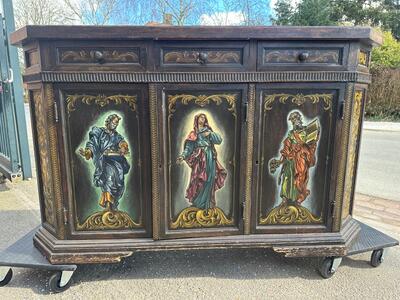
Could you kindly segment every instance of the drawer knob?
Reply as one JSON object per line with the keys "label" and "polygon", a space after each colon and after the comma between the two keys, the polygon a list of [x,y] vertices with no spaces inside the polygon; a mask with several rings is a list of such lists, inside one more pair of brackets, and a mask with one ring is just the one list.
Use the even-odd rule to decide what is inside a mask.
{"label": "drawer knob", "polygon": [[203,64],[205,64],[207,61],[208,55],[209,54],[205,52],[201,52],[199,53],[198,54],[198,60],[197,58],[198,63]]}
{"label": "drawer knob", "polygon": [[94,56],[98,63],[104,63],[104,56],[102,52],[100,51],[95,51],[94,54]]}
{"label": "drawer knob", "polygon": [[298,59],[300,62],[304,62],[309,56],[309,53],[305,52],[303,52],[298,55]]}

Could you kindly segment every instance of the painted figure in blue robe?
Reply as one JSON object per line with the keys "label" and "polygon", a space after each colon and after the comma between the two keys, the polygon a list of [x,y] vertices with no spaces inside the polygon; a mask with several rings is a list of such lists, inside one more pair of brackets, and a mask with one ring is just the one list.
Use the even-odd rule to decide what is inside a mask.
{"label": "painted figure in blue robe", "polygon": [[93,184],[101,189],[102,193],[99,200],[99,205],[105,209],[114,210],[118,209],[119,202],[123,195],[125,187],[124,184],[124,176],[128,173],[130,166],[125,156],[129,153],[128,145],[123,136],[116,131],[120,121],[121,117],[116,114],[110,114],[105,121],[105,127],[99,127],[93,126],[89,133],[89,140],[87,141],[85,149],[80,148],[78,152],[88,160],[92,159],[95,169],[93,176]]}
{"label": "painted figure in blue robe", "polygon": [[207,209],[216,207],[215,192],[223,187],[227,175],[226,171],[218,161],[215,145],[222,144],[222,139],[219,133],[214,132],[208,122],[207,117],[203,112],[194,117],[194,127],[185,140],[183,152],[177,159],[177,164],[181,164],[184,160],[191,169],[190,181],[186,191],[186,197],[193,206],[202,209]]}

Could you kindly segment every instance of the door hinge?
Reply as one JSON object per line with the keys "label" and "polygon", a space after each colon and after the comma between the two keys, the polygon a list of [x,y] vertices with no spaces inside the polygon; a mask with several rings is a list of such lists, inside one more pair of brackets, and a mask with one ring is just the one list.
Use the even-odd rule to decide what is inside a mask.
{"label": "door hinge", "polygon": [[344,117],[345,104],[345,101],[341,101],[339,105],[339,117],[342,121]]}
{"label": "door hinge", "polygon": [[65,208],[63,208],[63,215],[64,221],[64,225],[67,225],[68,223],[68,210]]}
{"label": "door hinge", "polygon": [[332,204],[331,202],[330,209],[330,214],[333,220],[335,217],[334,213],[335,211],[335,202],[333,202]]}
{"label": "door hinge", "polygon": [[59,120],[58,110],[58,106],[56,101],[53,102],[54,112],[54,119],[57,124]]}
{"label": "door hinge", "polygon": [[244,105],[244,121],[247,122],[248,120],[248,102],[245,102]]}
{"label": "door hinge", "polygon": [[242,202],[241,205],[241,217],[244,221],[245,220],[245,216],[244,212],[245,212],[246,203],[244,202]]}

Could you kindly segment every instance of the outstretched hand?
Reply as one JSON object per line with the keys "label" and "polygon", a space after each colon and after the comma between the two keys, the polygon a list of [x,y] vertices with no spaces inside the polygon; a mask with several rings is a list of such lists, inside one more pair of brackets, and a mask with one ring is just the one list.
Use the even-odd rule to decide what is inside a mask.
{"label": "outstretched hand", "polygon": [[82,148],[79,149],[79,154],[83,156],[85,156],[85,150]]}

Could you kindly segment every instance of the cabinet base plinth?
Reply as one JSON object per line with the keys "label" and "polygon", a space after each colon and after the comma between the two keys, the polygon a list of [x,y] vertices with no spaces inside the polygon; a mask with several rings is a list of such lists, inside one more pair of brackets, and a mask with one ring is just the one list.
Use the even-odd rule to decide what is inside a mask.
{"label": "cabinet base plinth", "polygon": [[289,234],[257,234],[199,238],[186,238],[154,241],[150,238],[85,240],[58,240],[42,226],[37,232],[34,238],[34,244],[49,261],[54,264],[116,263],[138,251],[154,251],[200,249],[243,248],[269,248],[288,257],[313,257],[336,256],[345,256],[360,230],[360,226],[357,221],[350,219],[340,232]]}

